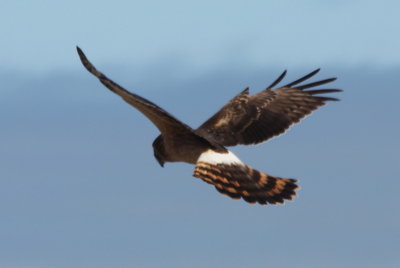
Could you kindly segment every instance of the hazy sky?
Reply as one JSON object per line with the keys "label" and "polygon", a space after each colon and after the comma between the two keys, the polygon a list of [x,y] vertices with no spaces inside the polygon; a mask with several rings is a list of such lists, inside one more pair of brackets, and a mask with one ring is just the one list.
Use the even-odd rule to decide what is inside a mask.
{"label": "hazy sky", "polygon": [[400,61],[398,50],[400,46],[398,11],[400,7],[399,1],[289,1],[285,0],[267,1],[104,1],[52,1],[48,0],[22,1],[0,1],[0,15],[1,35],[3,39],[0,59],[4,68],[31,71],[35,72],[57,68],[77,68],[72,47],[78,44],[95,55],[100,63],[131,64],[140,66],[162,60],[177,59],[190,62],[191,66],[207,69],[212,64],[231,62],[261,66],[270,65],[301,66],[310,62],[317,65],[331,63],[397,65]]}
{"label": "hazy sky", "polygon": [[[50,1],[0,1],[1,64],[0,69],[0,267],[20,268],[117,267],[399,267],[400,263],[400,202],[399,141],[400,131],[398,101],[400,97],[399,1],[203,1],[195,3],[188,1],[71,1],[62,2]],[[158,134],[156,128],[144,117],[106,89],[81,66],[74,47],[80,46],[94,64],[110,77],[127,88],[155,102],[192,127],[196,127],[227,101],[247,86],[254,92],[261,90],[279,75],[283,69],[288,69],[287,83],[321,66],[321,72],[315,79],[339,77],[330,87],[345,89],[343,93],[334,95],[343,101],[325,106],[284,135],[258,146],[231,148],[243,161],[256,169],[279,176],[297,178],[302,188],[297,198],[283,206],[256,206],[222,196],[209,185],[193,177],[193,165],[171,163],[161,168],[153,157],[151,143]]]}

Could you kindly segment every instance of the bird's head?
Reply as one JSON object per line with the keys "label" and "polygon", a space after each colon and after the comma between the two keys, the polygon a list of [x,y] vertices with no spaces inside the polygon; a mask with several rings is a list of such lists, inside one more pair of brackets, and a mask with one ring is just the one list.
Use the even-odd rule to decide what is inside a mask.
{"label": "bird's head", "polygon": [[162,135],[159,135],[153,142],[152,147],[153,145],[153,148],[154,156],[160,165],[162,167],[163,167],[166,160],[166,156],[165,151],[163,139]]}

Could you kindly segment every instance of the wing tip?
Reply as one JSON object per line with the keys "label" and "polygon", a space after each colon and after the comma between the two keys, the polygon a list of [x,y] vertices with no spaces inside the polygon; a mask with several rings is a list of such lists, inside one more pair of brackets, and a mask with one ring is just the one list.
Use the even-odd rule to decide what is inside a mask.
{"label": "wing tip", "polygon": [[249,86],[248,86],[239,94],[244,94],[248,95],[249,93],[249,89],[250,91]]}
{"label": "wing tip", "polygon": [[279,77],[267,87],[266,88],[265,90],[269,90],[273,88],[275,86],[285,77],[287,73],[287,69],[285,69]]}
{"label": "wing tip", "polygon": [[[321,69],[322,68],[318,68],[313,71],[302,77],[290,83],[283,86],[282,88],[288,87],[291,88],[294,86],[299,84],[309,79],[318,73]],[[312,84],[314,84],[313,82]]]}
{"label": "wing tip", "polygon": [[81,61],[81,62],[86,69],[91,73],[97,77],[100,78],[104,75],[95,68],[94,66],[88,59],[82,50],[79,46],[76,46],[76,49]]}
{"label": "wing tip", "polygon": [[324,101],[340,101],[340,99],[333,97],[329,97],[321,96],[318,94],[323,94],[336,93],[343,92],[343,90],[339,89],[318,89],[314,90],[311,90],[303,91],[309,94],[315,98]]}
{"label": "wing tip", "polygon": [[84,53],[81,48],[77,45],[76,48],[77,52],[81,59],[82,62],[82,59],[86,59],[87,61],[87,59]]}

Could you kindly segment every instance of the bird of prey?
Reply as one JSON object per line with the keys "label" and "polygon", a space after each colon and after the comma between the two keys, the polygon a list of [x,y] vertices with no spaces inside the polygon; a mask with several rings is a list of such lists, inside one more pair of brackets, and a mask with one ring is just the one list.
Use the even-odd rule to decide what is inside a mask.
{"label": "bird of prey", "polygon": [[298,122],[304,117],[329,101],[337,101],[338,99],[331,97],[321,96],[321,94],[340,92],[340,89],[311,89],[333,81],[337,78],[331,78],[300,85],[317,73],[318,69],[295,81],[278,88],[272,89],[286,76],[286,70],[269,86],[265,90],[250,96],[248,87],[237,95],[197,129],[193,129],[180,121],[154,103],[127,90],[111,80],[93,66],[79,47],[76,47],[81,61],[87,70],[99,79],[101,83],[147,117],[159,130],[161,134],[155,139],[152,145],[155,158],[162,167],[165,162],[185,162],[195,165],[193,176],[199,178],[212,185],[221,193],[235,199],[242,199],[249,203],[270,204],[284,203],[285,200],[290,200],[296,195],[295,191],[299,188],[295,179],[277,177],[261,172],[246,165],[234,154],[225,147],[241,144],[247,145],[260,143],[283,133],[293,124]]}

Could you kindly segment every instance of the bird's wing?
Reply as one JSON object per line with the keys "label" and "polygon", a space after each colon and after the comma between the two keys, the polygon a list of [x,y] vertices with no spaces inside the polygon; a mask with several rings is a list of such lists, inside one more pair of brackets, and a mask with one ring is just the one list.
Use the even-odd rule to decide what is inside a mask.
{"label": "bird's wing", "polygon": [[281,178],[272,176],[258,171],[244,164],[230,151],[223,152],[219,152],[209,149],[201,154],[196,164],[193,176],[199,178],[208,183],[214,185],[219,192],[235,199],[241,198],[250,203],[271,204],[284,203],[285,200],[290,200],[296,195],[295,190],[299,188],[296,183],[296,179]]}
{"label": "bird's wing", "polygon": [[338,99],[319,95],[324,94],[342,91],[338,89],[311,89],[313,88],[336,80],[336,78],[330,78],[306,84],[298,85],[316,74],[320,70],[318,69],[295,81],[277,89],[271,89],[283,79],[286,74],[286,70],[268,87],[264,90],[254,95],[249,95],[248,87],[236,96],[196,130],[196,132],[210,140],[225,146],[233,146],[239,144],[255,144],[265,141],[270,138],[283,133],[293,124],[298,122],[307,115],[326,103],[328,101],[337,101]]}
{"label": "bird's wing", "polygon": [[148,100],[128,91],[119,85],[108,78],[102,73],[95,68],[87,58],[81,49],[77,46],[77,51],[80,57],[82,63],[87,70],[99,79],[101,83],[107,87],[110,90],[118,95],[124,100],[128,103],[136,108],[155,124],[158,129],[164,134],[170,132],[183,131],[181,130],[191,131],[190,127],[184,124],[175,118],[167,112],[155,104],[149,101]]}

